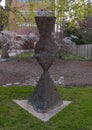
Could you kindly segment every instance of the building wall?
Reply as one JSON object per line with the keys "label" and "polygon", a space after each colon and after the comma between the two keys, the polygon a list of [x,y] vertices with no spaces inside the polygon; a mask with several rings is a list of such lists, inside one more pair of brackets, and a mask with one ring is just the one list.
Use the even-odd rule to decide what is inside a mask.
{"label": "building wall", "polygon": [[19,19],[14,13],[10,12],[9,23],[9,30],[10,30],[17,33],[22,34],[27,34],[31,32],[35,32],[36,31],[36,27],[35,23],[34,26],[31,22],[31,17],[29,17],[30,13],[29,12],[30,6],[29,8],[29,3],[27,2],[20,2],[25,0],[12,0],[11,6],[14,7],[15,7],[21,11],[21,15],[19,15]]}

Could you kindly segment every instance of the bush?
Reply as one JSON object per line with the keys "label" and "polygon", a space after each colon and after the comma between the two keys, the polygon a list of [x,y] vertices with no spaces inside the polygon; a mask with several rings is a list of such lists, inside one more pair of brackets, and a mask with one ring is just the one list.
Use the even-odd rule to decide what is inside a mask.
{"label": "bush", "polygon": [[82,28],[84,27],[78,28],[70,28],[68,27],[65,31],[65,36],[71,37],[71,35],[74,35],[78,37],[77,39],[72,38],[72,41],[76,43],[77,45],[82,44],[92,44],[92,28],[91,27],[89,28]]}
{"label": "bush", "polygon": [[39,40],[38,36],[32,33],[30,33],[23,41],[24,44],[23,44],[22,48],[25,49],[33,49],[35,47],[35,43]]}
{"label": "bush", "polygon": [[90,29],[79,29],[77,34],[75,35],[79,38],[77,39],[71,39],[75,42],[77,43],[75,44],[92,44],[92,30]]}
{"label": "bush", "polygon": [[26,39],[23,45],[22,44],[22,49],[33,49],[34,47],[34,42],[30,39]]}

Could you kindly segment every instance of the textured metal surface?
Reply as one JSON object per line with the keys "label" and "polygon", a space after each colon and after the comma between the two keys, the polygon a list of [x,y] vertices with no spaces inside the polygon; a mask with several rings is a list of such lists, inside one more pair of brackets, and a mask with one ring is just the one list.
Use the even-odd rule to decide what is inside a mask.
{"label": "textured metal surface", "polygon": [[51,33],[53,30],[55,22],[55,17],[36,17],[36,21],[39,31],[40,35],[40,39],[37,44],[35,50],[35,57],[37,60],[39,64],[40,64],[44,71],[34,91],[32,95],[29,100],[29,103],[33,106],[36,111],[41,112],[45,112],[54,107],[58,105],[61,105],[62,103],[61,98],[57,92],[54,84],[52,80],[49,75],[48,70],[52,64],[55,58],[56,54],[58,50],[57,51],[57,47],[55,43],[51,37]]}

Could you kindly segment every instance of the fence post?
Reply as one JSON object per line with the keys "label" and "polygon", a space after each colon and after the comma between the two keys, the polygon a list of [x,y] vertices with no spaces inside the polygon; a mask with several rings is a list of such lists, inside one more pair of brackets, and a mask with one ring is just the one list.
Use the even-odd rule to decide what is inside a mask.
{"label": "fence post", "polygon": [[91,47],[91,61],[92,59],[92,45]]}

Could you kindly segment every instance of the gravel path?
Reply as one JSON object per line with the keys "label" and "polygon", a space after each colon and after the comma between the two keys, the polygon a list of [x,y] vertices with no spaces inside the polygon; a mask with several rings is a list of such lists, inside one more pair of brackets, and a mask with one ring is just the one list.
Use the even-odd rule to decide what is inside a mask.
{"label": "gravel path", "polygon": [[[49,72],[51,76],[55,81],[59,81],[56,83],[65,86],[92,86],[92,61],[79,61],[65,60],[57,59],[53,64],[49,70]],[[29,59],[31,60],[21,61],[20,59],[19,63],[17,60],[13,61],[0,62],[0,86],[7,84],[7,83],[13,85],[13,84],[17,84],[22,86],[23,85],[35,85],[42,73],[43,72],[42,69],[35,59]],[[60,83],[60,79],[61,77],[61,81]]]}

